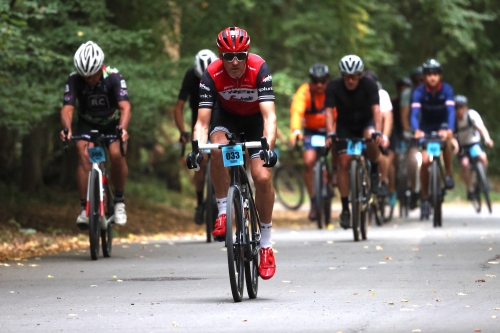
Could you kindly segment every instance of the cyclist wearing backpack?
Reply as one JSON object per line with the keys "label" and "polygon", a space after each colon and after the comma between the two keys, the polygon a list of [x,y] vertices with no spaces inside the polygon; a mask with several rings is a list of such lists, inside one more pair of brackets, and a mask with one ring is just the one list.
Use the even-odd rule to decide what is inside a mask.
{"label": "cyclist wearing backpack", "polygon": [[[470,156],[469,149],[473,146],[481,143],[481,135],[484,139],[485,146],[493,147],[494,143],[489,134],[489,133],[484,124],[481,117],[477,111],[468,108],[468,101],[466,97],[462,95],[457,95],[455,98],[455,108],[456,112],[455,129],[454,133],[460,146],[460,152],[456,155],[461,164],[461,172],[463,180],[467,187],[467,199],[471,201],[474,197],[474,190],[472,185],[469,165],[470,161]],[[486,169],[488,162],[486,154],[483,150],[479,155],[478,158]]]}
{"label": "cyclist wearing backpack", "polygon": [[[174,110],[174,115],[175,123],[180,133],[180,137],[179,141],[184,144],[190,142],[190,134],[185,130],[183,110],[185,103],[189,96],[189,104],[191,111],[191,133],[192,133],[198,117],[198,107],[200,98],[199,89],[200,80],[206,68],[214,61],[218,59],[216,55],[211,50],[203,49],[196,54],[194,61],[194,65],[186,71]],[[203,195],[206,161],[200,165],[200,172],[196,172],[193,177],[193,181],[196,189],[197,203],[194,220],[199,225],[203,224]]]}

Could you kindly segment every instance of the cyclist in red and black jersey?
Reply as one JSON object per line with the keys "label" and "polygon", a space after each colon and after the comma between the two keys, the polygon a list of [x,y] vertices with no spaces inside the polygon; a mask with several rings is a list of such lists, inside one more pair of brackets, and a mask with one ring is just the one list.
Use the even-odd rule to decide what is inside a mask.
{"label": "cyclist in red and black jersey", "polygon": [[[71,126],[73,113],[76,105],[78,112],[78,120],[75,135],[90,135],[92,130],[96,129],[105,134],[116,134],[116,126],[122,126],[122,139],[125,143],[129,137],[127,130],[131,116],[131,110],[126,82],[118,70],[103,64],[104,54],[99,46],[91,41],[80,46],[74,57],[74,62],[77,72],[71,73],[66,83],[63,106],[61,113],[61,120],[63,127],[69,130],[67,138],[63,130],[60,135],[62,141],[71,139],[72,133]],[[119,142],[110,142],[108,147],[111,163],[111,177],[115,190],[115,200],[114,207],[116,224],[121,225],[125,224],[127,220],[124,201],[124,189],[128,171],[126,160],[120,153]],[[77,220],[78,227],[83,230],[88,228],[88,219],[85,208],[87,195],[88,175],[91,169],[91,164],[87,153],[88,142],[81,140],[76,143],[79,157],[77,176],[80,199],[82,208]]]}
{"label": "cyclist in red and black jersey", "polygon": [[[249,53],[250,37],[246,31],[237,27],[229,27],[218,33],[217,42],[219,53],[219,59],[211,63],[203,75],[200,84],[200,103],[193,137],[201,143],[206,143],[209,135],[211,143],[228,143],[225,133],[245,133],[245,141],[259,141],[262,136],[266,137],[271,149],[267,151],[269,164],[263,164],[259,159],[259,149],[249,149],[251,172],[256,189],[255,200],[260,219],[261,230],[259,275],[264,279],[269,279],[274,275],[276,268],[271,240],[272,214],[274,202],[274,190],[272,186],[270,169],[276,162],[276,156],[273,151],[277,130],[272,77],[266,62],[257,55]],[[226,206],[229,181],[229,174],[224,167],[220,150],[212,150],[211,175],[217,200],[219,215],[216,221],[213,236],[217,239],[224,239],[226,231]],[[189,167],[194,168],[198,162],[193,153],[189,153],[187,161]]]}

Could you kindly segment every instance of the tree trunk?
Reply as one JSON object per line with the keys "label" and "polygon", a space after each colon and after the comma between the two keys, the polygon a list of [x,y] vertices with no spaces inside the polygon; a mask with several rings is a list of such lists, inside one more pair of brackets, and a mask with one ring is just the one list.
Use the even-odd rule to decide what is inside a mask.
{"label": "tree trunk", "polygon": [[34,192],[40,189],[43,185],[42,151],[43,145],[47,140],[42,136],[44,135],[43,126],[38,125],[33,128],[32,132],[24,137],[22,141],[22,165],[21,169],[22,175],[21,186],[21,190],[25,192]]}
{"label": "tree trunk", "polygon": [[11,182],[17,178],[15,173],[16,157],[16,150],[15,148],[17,140],[17,136],[6,128],[1,126],[0,131],[0,181]]}

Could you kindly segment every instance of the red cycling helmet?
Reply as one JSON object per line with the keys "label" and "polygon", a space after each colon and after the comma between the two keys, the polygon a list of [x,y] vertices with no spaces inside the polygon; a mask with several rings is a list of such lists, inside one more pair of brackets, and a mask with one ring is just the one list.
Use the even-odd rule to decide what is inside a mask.
{"label": "red cycling helmet", "polygon": [[250,44],[250,37],[246,31],[237,27],[228,27],[219,33],[216,41],[219,52],[244,52],[249,50]]}

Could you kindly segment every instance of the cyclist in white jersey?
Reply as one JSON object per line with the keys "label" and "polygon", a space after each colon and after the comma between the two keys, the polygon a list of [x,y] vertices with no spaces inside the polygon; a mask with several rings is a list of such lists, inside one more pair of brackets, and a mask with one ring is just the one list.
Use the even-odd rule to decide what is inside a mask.
{"label": "cyclist in white jersey", "polygon": [[[467,197],[470,201],[474,196],[474,190],[471,182],[470,169],[469,165],[470,161],[470,148],[475,145],[480,145],[481,141],[481,135],[484,139],[485,146],[493,147],[494,143],[489,134],[489,133],[484,124],[481,117],[477,111],[468,108],[468,101],[466,97],[462,95],[457,95],[455,98],[456,122],[455,127],[455,135],[460,146],[460,151],[457,156],[461,164],[461,172],[463,180],[467,187]],[[483,163],[486,170],[488,162],[485,151],[481,151],[477,158]]]}

